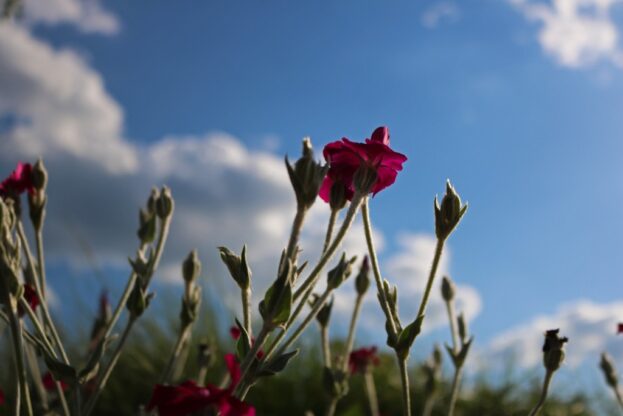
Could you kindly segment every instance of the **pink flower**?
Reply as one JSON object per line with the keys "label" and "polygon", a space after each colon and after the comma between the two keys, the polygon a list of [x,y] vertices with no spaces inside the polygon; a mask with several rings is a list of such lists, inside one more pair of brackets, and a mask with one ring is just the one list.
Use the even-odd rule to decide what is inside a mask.
{"label": "pink flower", "polygon": [[0,196],[5,197],[9,196],[14,197],[19,195],[26,191],[30,194],[35,194],[35,189],[32,182],[32,168],[31,164],[27,163],[18,162],[16,169],[4,180],[0,184]]}
{"label": "pink flower", "polygon": [[617,330],[617,334],[622,334],[623,332],[623,323],[618,323]]}
{"label": "pink flower", "polygon": [[177,386],[156,385],[153,391],[151,399],[147,407],[148,412],[157,407],[159,416],[183,416],[211,407],[215,408],[220,416],[255,416],[255,409],[249,405],[232,396],[232,394],[240,379],[241,373],[236,357],[232,354],[225,354],[225,360],[231,379],[230,385],[225,390],[211,384],[205,387],[199,386],[193,381],[187,381]]}
{"label": "pink flower", "polygon": [[357,350],[352,351],[349,356],[349,370],[352,375],[357,373],[362,374],[366,372],[368,368],[372,365],[377,366],[381,363],[377,355],[377,348],[374,346],[366,348],[361,348]]}
{"label": "pink flower", "polygon": [[[23,296],[26,301],[29,305],[32,310],[35,312],[40,303],[40,300],[38,296],[34,287],[29,284],[24,284],[24,291]],[[22,306],[18,304],[18,314],[21,318],[26,312]]]}
{"label": "pink flower", "polygon": [[0,389],[0,405],[6,404],[5,403],[5,397],[4,393],[2,389]]}
{"label": "pink flower", "polygon": [[[42,383],[45,389],[50,392],[55,391],[56,391],[56,382],[50,372],[47,372],[42,378]],[[68,387],[67,383],[60,381],[60,384],[63,391],[66,391]]]}
{"label": "pink flower", "polygon": [[406,155],[393,151],[389,146],[390,141],[388,128],[384,126],[376,128],[370,139],[366,139],[364,143],[353,142],[346,138],[327,144],[322,152],[330,167],[328,173],[324,180],[318,195],[325,201],[329,203],[332,185],[337,182],[344,184],[346,199],[351,200],[355,190],[353,180],[356,172],[363,163],[376,170],[377,178],[371,190],[374,195],[394,183],[398,172],[402,169],[402,165],[407,159]]}

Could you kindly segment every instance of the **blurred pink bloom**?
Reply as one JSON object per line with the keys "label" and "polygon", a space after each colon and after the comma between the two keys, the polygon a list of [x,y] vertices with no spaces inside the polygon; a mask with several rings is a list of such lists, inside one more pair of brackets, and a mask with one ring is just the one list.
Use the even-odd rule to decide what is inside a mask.
{"label": "blurred pink bloom", "polygon": [[[40,303],[40,300],[38,296],[34,287],[29,284],[25,284],[24,287],[24,295],[23,293],[24,298],[34,312],[36,310]],[[22,306],[18,304],[18,314],[21,318],[26,312]]]}
{"label": "blurred pink bloom", "polygon": [[353,181],[355,173],[363,163],[377,170],[377,179],[371,190],[374,195],[394,183],[398,172],[402,169],[402,165],[407,159],[406,155],[393,151],[389,146],[390,141],[388,128],[384,126],[377,128],[369,139],[362,143],[353,142],[346,138],[327,144],[322,152],[330,167],[328,173],[324,180],[318,195],[325,201],[329,202],[332,187],[335,182],[342,183],[345,187],[345,195],[350,201],[355,191]]}
{"label": "blurred pink bloom", "polygon": [[366,372],[368,368],[372,365],[377,366],[380,364],[380,360],[377,354],[377,348],[374,346],[366,348],[362,348],[352,351],[349,356],[349,370],[352,375],[357,373],[362,374]]}
{"label": "blurred pink bloom", "polygon": [[618,323],[617,330],[617,334],[619,334],[623,333],[623,323]]}
{"label": "blurred pink bloom", "polygon": [[247,404],[232,396],[232,394],[241,377],[241,370],[234,354],[226,354],[224,358],[228,369],[231,381],[229,386],[223,389],[210,384],[205,387],[199,386],[193,381],[187,381],[177,386],[157,385],[153,389],[152,397],[147,407],[148,412],[157,408],[159,416],[184,416],[199,411],[208,407],[213,407],[218,410],[220,416],[255,416],[255,409]]}
{"label": "blurred pink bloom", "polygon": [[31,164],[27,163],[18,162],[16,169],[5,179],[0,184],[0,196],[6,197],[9,196],[16,196],[21,194],[26,191],[30,194],[34,194],[35,190],[32,181],[32,168]]}
{"label": "blurred pink bloom", "polygon": [[[56,391],[56,382],[50,372],[47,372],[42,378],[42,383],[45,389],[50,392],[55,391]],[[68,387],[67,383],[60,381],[61,387],[63,391],[66,391]]]}
{"label": "blurred pink bloom", "polygon": [[0,405],[6,404],[5,403],[5,397],[4,393],[2,389],[0,389]]}

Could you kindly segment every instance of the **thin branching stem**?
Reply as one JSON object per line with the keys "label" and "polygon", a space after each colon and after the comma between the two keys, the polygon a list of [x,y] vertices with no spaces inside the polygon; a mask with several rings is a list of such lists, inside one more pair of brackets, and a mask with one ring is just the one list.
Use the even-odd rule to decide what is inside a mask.
{"label": "thin branching stem", "polygon": [[367,370],[364,375],[365,389],[369,404],[370,412],[371,416],[379,416],[378,395],[377,397],[376,389],[372,372],[369,370]]}
{"label": "thin branching stem", "polygon": [[425,312],[433,284],[434,280],[438,267],[443,251],[445,240],[443,239],[437,239],[436,247],[435,252],[430,271],[428,278],[427,283],[423,297],[420,304],[418,312],[417,317],[422,316]]}
{"label": "thin branching stem", "polygon": [[287,247],[286,253],[286,257],[291,259],[294,262],[296,258],[299,238],[304,222],[306,216],[307,210],[304,206],[298,204],[296,213],[293,222],[290,236]]}
{"label": "thin branching stem", "polygon": [[325,367],[331,368],[332,366],[331,352],[328,325],[322,325],[320,331],[322,350],[323,360]]}
{"label": "thin branching stem", "polygon": [[43,233],[41,228],[35,230],[35,238],[37,254],[37,261],[39,274],[39,278],[41,289],[42,294],[45,298],[46,294],[46,275],[44,254],[43,237]]}
{"label": "thin branching stem", "polygon": [[251,313],[251,299],[252,293],[250,288],[245,289],[241,289],[241,297],[243,316],[243,324],[246,331],[251,338],[252,336]]}
{"label": "thin branching stem", "polygon": [[186,325],[181,329],[179,334],[177,340],[161,378],[162,384],[166,384],[170,382],[175,368],[184,346],[186,342],[190,335],[192,326],[190,325]]}
{"label": "thin branching stem", "polygon": [[547,397],[549,386],[554,372],[550,370],[546,370],[541,395],[538,402],[528,415],[530,416],[534,416],[538,415],[541,409],[544,404]]}

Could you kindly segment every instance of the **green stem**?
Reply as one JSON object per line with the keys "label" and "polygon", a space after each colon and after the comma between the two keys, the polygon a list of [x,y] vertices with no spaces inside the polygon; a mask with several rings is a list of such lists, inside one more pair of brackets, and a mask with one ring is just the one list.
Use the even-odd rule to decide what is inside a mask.
{"label": "green stem", "polygon": [[407,360],[397,357],[399,365],[401,377],[402,392],[403,412],[403,416],[411,416],[411,406],[410,393],[408,371],[407,364]]}
{"label": "green stem", "polygon": [[240,392],[246,389],[247,380],[250,375],[250,369],[254,359],[256,359],[257,353],[263,346],[265,342],[270,331],[266,325],[263,325],[255,341],[251,347],[250,351],[247,353],[240,366],[241,370],[241,376],[237,387],[234,393],[234,395],[240,394]]}
{"label": "green stem", "polygon": [[103,371],[97,380],[96,385],[92,394],[85,405],[83,415],[85,416],[89,416],[94,409],[96,403],[106,385],[107,382],[119,358],[135,321],[135,318],[130,318],[127,323],[121,338],[116,347],[111,358]]}
{"label": "green stem", "polygon": [[553,371],[547,370],[546,371],[543,384],[542,392],[539,400],[535,406],[528,415],[531,416],[536,416],[545,402],[548,393],[548,389],[553,375]]}
{"label": "green stem", "polygon": [[251,313],[251,288],[241,289],[241,296],[243,316],[243,324],[246,331],[251,338],[252,336]]}
{"label": "green stem", "polygon": [[333,232],[334,227],[339,211],[337,210],[333,210],[332,208],[330,215],[323,245],[322,253],[326,252],[329,246]]}
{"label": "green stem", "polygon": [[48,396],[44,386],[43,387],[41,372],[38,365],[36,354],[35,350],[32,345],[28,344],[24,344],[24,349],[25,357],[31,379],[40,402],[40,406],[44,412],[47,412],[49,408],[48,405]]}
{"label": "green stem", "polygon": [[286,257],[291,259],[294,264],[297,256],[297,248],[300,235],[302,229],[306,214],[307,210],[304,206],[298,205],[295,217],[292,224],[291,233],[287,247],[286,253]]}
{"label": "green stem", "polygon": [[35,230],[35,235],[37,254],[37,259],[39,275],[39,278],[41,289],[42,294],[45,298],[46,294],[46,276],[44,255],[43,240],[43,234],[41,229]]}
{"label": "green stem", "polygon": [[453,302],[451,300],[445,302],[448,315],[452,339],[453,351],[455,354],[458,353],[459,345],[459,337],[457,328]]}
{"label": "green stem", "polygon": [[351,318],[347,340],[345,349],[342,356],[342,371],[347,372],[348,368],[349,356],[354,344],[355,333],[356,331],[356,327],[362,304],[363,296],[358,294],[357,296],[355,304]]}
{"label": "green stem", "polygon": [[338,398],[333,396],[330,402],[325,413],[325,416],[333,416],[335,413],[338,401]]}
{"label": "green stem", "polygon": [[331,353],[329,337],[328,329],[328,325],[326,325],[321,327],[321,338],[322,350],[324,365],[329,368],[333,367],[332,366]]}
{"label": "green stem", "polygon": [[460,389],[460,384],[462,373],[462,367],[456,367],[454,375],[452,385],[450,401],[449,405],[448,416],[453,416]]}
{"label": "green stem", "polygon": [[441,257],[443,250],[445,240],[441,239],[437,239],[436,248],[428,279],[424,294],[420,304],[418,312],[417,317],[422,316],[425,312],[428,301],[435,277]]}
{"label": "green stem", "polygon": [[184,345],[186,340],[190,335],[191,325],[186,325],[180,332],[177,340],[170,357],[161,379],[163,384],[169,384],[171,376],[173,374],[176,363],[181,354]]}
{"label": "green stem", "polygon": [[368,204],[368,199],[367,196],[364,200],[362,207],[362,214],[365,234],[368,251],[371,262],[379,296],[381,307],[386,317],[387,321],[390,325],[391,335],[395,337],[397,334],[397,330],[396,325],[397,317],[394,317],[391,312],[384,287],[379,265],[373,240]]}
{"label": "green stem", "polygon": [[24,346],[22,329],[22,323],[17,317],[14,309],[11,305],[9,308],[9,315],[15,360],[17,371],[17,377],[18,385],[16,403],[16,415],[20,415],[21,406],[20,398],[22,396],[27,415],[32,416],[32,406],[29,393],[27,378],[26,367],[24,361]]}
{"label": "green stem", "polygon": [[26,254],[28,266],[33,276],[33,281],[37,295],[41,299],[40,308],[43,313],[44,322],[48,330],[51,332],[55,345],[59,351],[65,364],[69,364],[69,360],[52,319],[46,302],[39,283],[38,273],[35,267],[33,257],[25,233],[22,221],[18,219],[17,226],[17,232],[22,244],[25,254]]}
{"label": "green stem", "polygon": [[374,380],[372,372],[368,370],[364,373],[365,389],[369,404],[371,416],[379,416],[379,411],[378,400]]}
{"label": "green stem", "polygon": [[618,388],[618,386],[614,386],[613,389],[618,403],[621,408],[622,410],[623,408],[623,398]]}

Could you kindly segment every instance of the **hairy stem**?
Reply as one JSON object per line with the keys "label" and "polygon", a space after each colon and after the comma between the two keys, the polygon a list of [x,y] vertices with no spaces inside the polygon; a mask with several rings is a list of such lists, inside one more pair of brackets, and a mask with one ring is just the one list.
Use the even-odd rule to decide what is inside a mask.
{"label": "hairy stem", "polygon": [[535,416],[539,414],[540,410],[545,402],[548,393],[548,389],[553,375],[553,372],[549,370],[546,370],[541,395],[539,400],[535,406],[528,415],[531,416]]}
{"label": "hairy stem", "polygon": [[428,301],[434,280],[436,274],[443,250],[445,240],[441,239],[437,239],[437,242],[434,256],[429,275],[427,283],[423,297],[420,304],[418,312],[417,317],[422,316],[425,312]]}
{"label": "hairy stem", "polygon": [[182,351],[186,341],[190,335],[192,325],[186,325],[181,329],[174,347],[164,371],[163,370],[163,375],[161,378],[163,384],[167,384],[172,380],[170,380]]}
{"label": "hairy stem", "polygon": [[307,210],[304,206],[298,205],[295,217],[292,225],[291,232],[287,247],[286,253],[286,257],[292,260],[294,264],[296,259],[297,253],[297,248],[300,235],[302,229],[306,214]]}
{"label": "hairy stem", "polygon": [[251,288],[241,289],[241,296],[243,316],[243,324],[246,331],[251,338],[252,336],[251,313]]}
{"label": "hairy stem", "polygon": [[331,354],[329,334],[328,329],[328,325],[326,325],[321,327],[321,332],[320,330],[322,348],[323,360],[325,366],[331,369],[332,365]]}
{"label": "hairy stem", "polygon": [[455,372],[453,378],[452,384],[450,401],[449,405],[448,416],[453,416],[455,408],[459,393],[462,373],[462,367],[460,366],[455,368]]}
{"label": "hairy stem", "polygon": [[379,412],[378,399],[375,386],[373,375],[371,371],[366,371],[364,375],[365,389],[368,400],[370,411],[371,416],[379,416]]}
{"label": "hairy stem", "polygon": [[400,370],[401,378],[402,391],[403,413],[404,416],[411,416],[411,407],[410,392],[408,372],[407,360],[398,357],[398,361]]}

